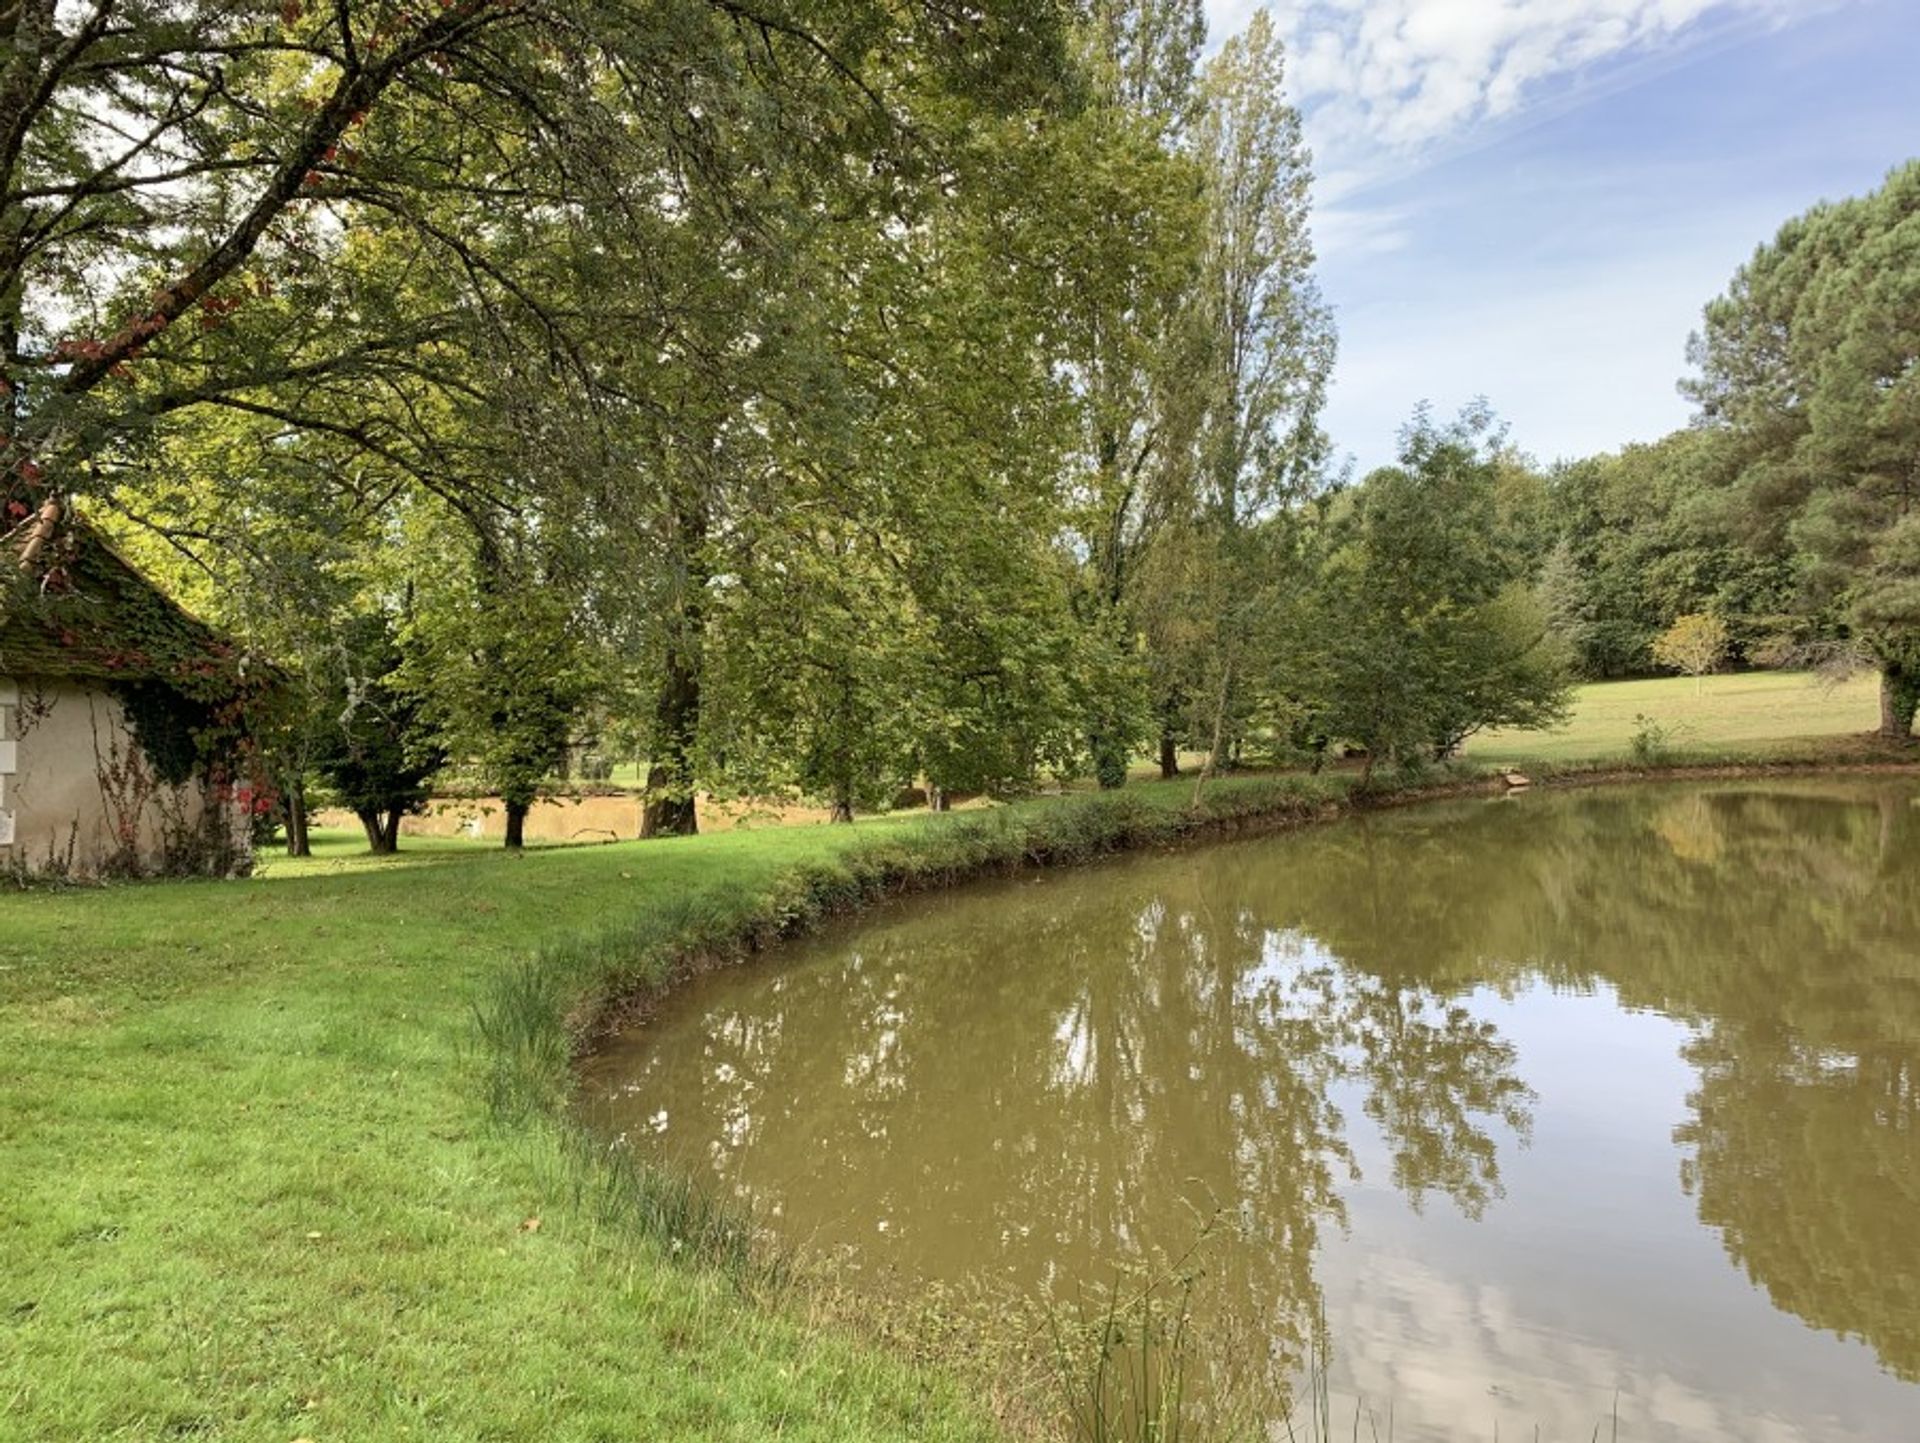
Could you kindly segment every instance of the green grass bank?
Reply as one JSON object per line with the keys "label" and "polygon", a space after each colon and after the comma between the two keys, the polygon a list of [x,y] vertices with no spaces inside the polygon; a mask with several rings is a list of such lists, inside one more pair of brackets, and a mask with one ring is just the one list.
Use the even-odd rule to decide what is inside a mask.
{"label": "green grass bank", "polygon": [[[448,843],[372,860],[331,842],[313,862],[273,861],[249,883],[187,883],[0,895],[0,1426],[0,1440],[203,1439],[293,1440],[986,1439],[995,1431],[987,1406],[961,1383],[768,1303],[733,1226],[668,1179],[611,1162],[566,1119],[573,1049],[610,1008],[872,897],[1012,866],[1058,864],[1215,831],[1288,825],[1344,809],[1354,777],[1233,777],[1210,783],[1197,811],[1190,780],[1030,802],[991,811],[512,854]],[[1466,771],[1436,774],[1376,803],[1479,783]],[[1802,748],[1772,759],[1816,762],[1825,750]]]}
{"label": "green grass bank", "polygon": [[1311,813],[1335,804],[1348,778],[1223,780],[1194,816],[1189,783],[1038,802],[973,815],[720,834],[676,841],[507,853],[425,845],[392,859],[348,858],[331,841],[311,863],[270,862],[256,880],[11,893],[0,898],[0,1371],[0,1439],[87,1439],[973,1439],[993,1436],[986,1409],[956,1383],[758,1301],[726,1265],[730,1231],[670,1184],[591,1156],[561,1108],[577,1029],[605,1002],[667,981],[688,956],[726,953],[882,891],[951,879],[986,866],[1066,860],[1214,826]]}

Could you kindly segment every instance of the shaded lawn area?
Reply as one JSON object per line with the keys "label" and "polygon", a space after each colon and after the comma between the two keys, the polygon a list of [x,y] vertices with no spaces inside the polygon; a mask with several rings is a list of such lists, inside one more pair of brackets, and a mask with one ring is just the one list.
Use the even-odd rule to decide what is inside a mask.
{"label": "shaded lawn area", "polygon": [[1667,743],[1673,751],[1709,760],[1718,753],[1759,754],[1806,739],[1873,733],[1878,724],[1878,679],[1866,673],[1834,685],[1806,673],[1758,672],[1707,676],[1699,682],[1681,677],[1597,683],[1578,688],[1573,716],[1566,727],[1550,732],[1489,732],[1470,739],[1465,752],[1470,760],[1490,764],[1568,762],[1627,756],[1641,714],[1669,729]]}
{"label": "shaded lawn area", "polygon": [[0,895],[0,1439],[544,1439],[978,1438],[990,1435],[980,1410],[946,1383],[748,1302],[718,1275],[666,1264],[645,1240],[606,1233],[566,1195],[552,1130],[496,1131],[479,1097],[471,1000],[486,971],[559,931],[612,925],[670,894],[766,887],[783,868],[872,834],[864,828],[769,830],[657,843],[542,850],[520,858],[459,843],[371,860],[330,836],[313,862],[274,861],[256,882],[167,884]]}

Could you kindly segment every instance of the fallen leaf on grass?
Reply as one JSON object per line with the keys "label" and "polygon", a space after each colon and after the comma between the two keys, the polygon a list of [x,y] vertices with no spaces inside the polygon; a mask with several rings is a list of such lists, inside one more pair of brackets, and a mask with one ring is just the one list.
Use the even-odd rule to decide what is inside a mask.
{"label": "fallen leaf on grass", "polygon": [[538,1216],[526,1218],[520,1225],[520,1232],[537,1232],[541,1226],[541,1221]]}

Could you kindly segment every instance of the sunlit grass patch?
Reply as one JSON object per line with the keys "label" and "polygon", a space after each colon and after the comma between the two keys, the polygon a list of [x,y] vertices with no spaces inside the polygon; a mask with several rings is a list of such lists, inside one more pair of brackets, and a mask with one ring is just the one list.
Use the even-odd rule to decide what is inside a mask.
{"label": "sunlit grass patch", "polygon": [[1692,678],[1678,677],[1597,683],[1579,687],[1572,717],[1565,727],[1547,732],[1488,732],[1470,740],[1465,751],[1470,760],[1498,764],[1628,758],[1644,717],[1665,730],[1673,750],[1707,758],[1716,753],[1766,751],[1806,740],[1866,734],[1878,725],[1877,678],[1863,673],[1837,684],[1807,673],[1756,672]]}

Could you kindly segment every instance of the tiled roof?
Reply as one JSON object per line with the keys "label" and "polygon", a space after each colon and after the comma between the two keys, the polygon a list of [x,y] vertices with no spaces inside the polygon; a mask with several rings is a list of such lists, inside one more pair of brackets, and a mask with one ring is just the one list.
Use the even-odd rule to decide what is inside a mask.
{"label": "tiled roof", "polygon": [[240,652],[210,627],[187,613],[123,558],[101,534],[71,514],[31,563],[24,564],[17,548],[0,549],[0,676],[106,681],[162,681],[184,694],[210,701],[234,694],[240,687]]}

